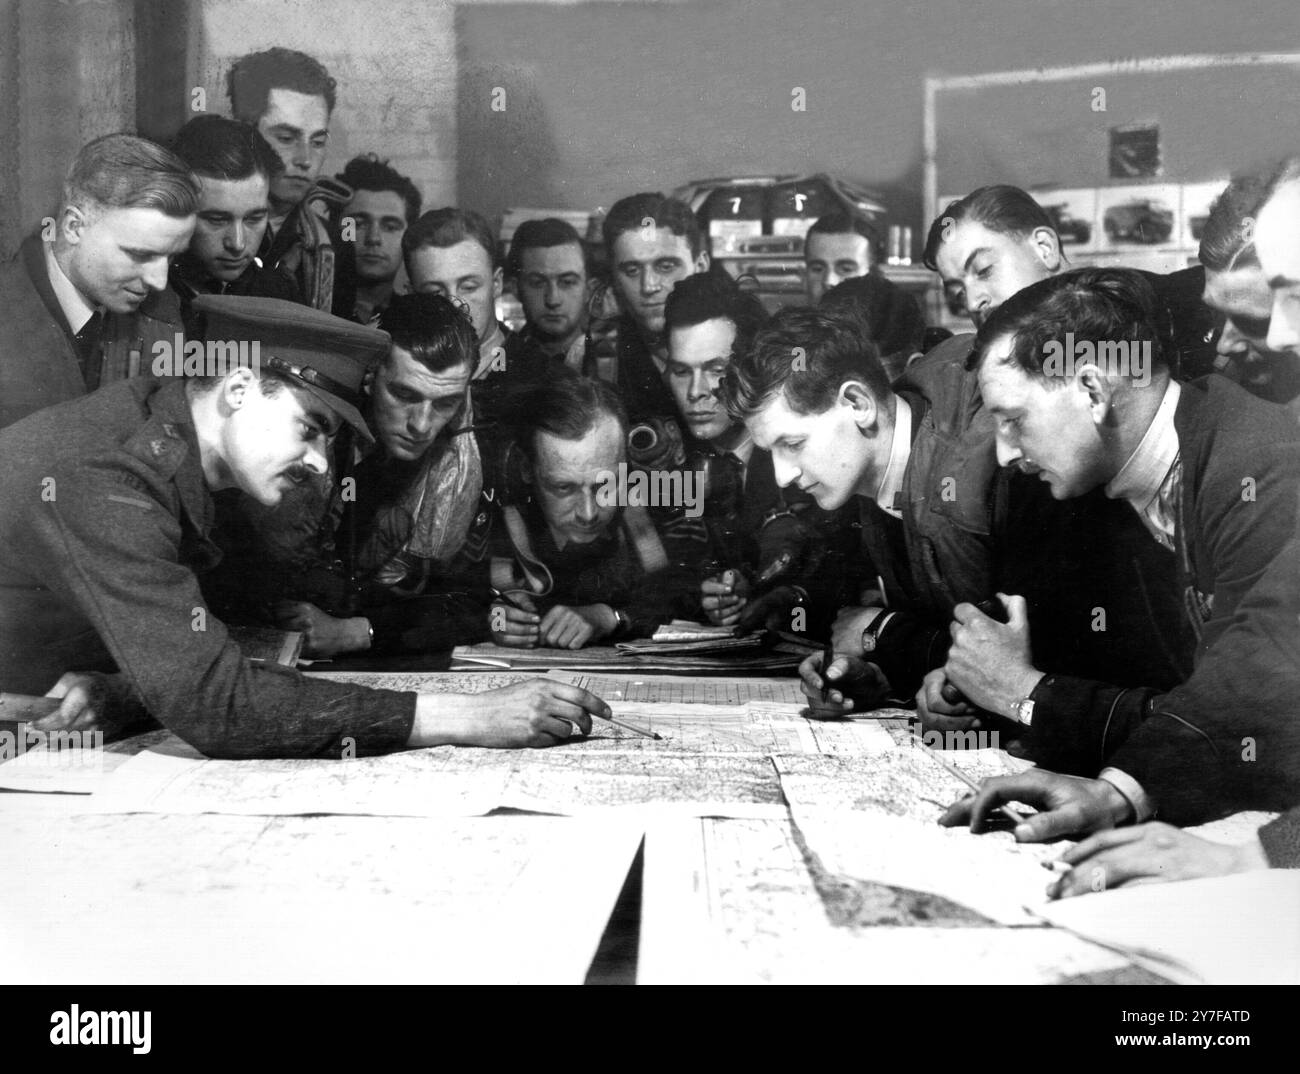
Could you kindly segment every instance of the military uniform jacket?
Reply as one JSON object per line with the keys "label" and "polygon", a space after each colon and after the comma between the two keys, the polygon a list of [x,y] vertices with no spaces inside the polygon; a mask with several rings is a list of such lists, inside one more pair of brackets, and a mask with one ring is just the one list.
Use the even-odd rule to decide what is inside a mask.
{"label": "military uniform jacket", "polygon": [[18,253],[0,269],[0,307],[5,313],[0,325],[0,429],[42,408],[83,395],[104,384],[149,371],[155,342],[165,340],[171,345],[182,328],[179,300],[168,290],[152,293],[133,314],[108,314],[103,325],[100,353],[83,372],[70,329],[50,285],[40,236],[34,233],[24,241]]}
{"label": "military uniform jacket", "polygon": [[208,537],[215,509],[204,478],[183,382],[136,378],[34,415],[0,433],[0,548],[0,689],[29,693],[46,691],[65,670],[119,670],[152,716],[199,750],[213,757],[324,756],[383,752],[405,746],[413,724],[415,695],[307,680],[297,672],[247,661],[202,599],[196,572],[213,566],[220,554]]}

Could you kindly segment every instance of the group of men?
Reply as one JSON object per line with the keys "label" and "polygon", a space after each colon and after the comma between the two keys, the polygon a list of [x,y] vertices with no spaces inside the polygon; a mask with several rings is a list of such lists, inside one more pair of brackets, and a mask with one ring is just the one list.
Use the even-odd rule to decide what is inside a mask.
{"label": "group of men", "polygon": [[[1021,189],[987,186],[944,208],[931,226],[924,259],[978,331],[934,342],[915,300],[875,271],[879,241],[870,224],[840,213],[815,222],[805,241],[809,305],[775,312],[713,263],[691,208],[654,192],[619,199],[604,218],[598,247],[558,218],[523,223],[505,254],[483,216],[455,206],[424,212],[417,186],[373,154],[354,158],[334,180],[321,176],[337,85],[311,56],[277,48],[237,60],[228,76],[232,116],[198,115],[166,147],[123,133],[87,144],[69,170],[57,216],[45,219],[0,275],[6,314],[0,337],[0,689],[64,697],[44,726],[120,728],[153,718],[213,757],[346,756],[433,745],[541,746],[587,733],[609,706],[585,690],[543,680],[477,695],[415,695],[315,680],[244,655],[226,625],[272,625],[301,632],[313,658],[431,654],[467,642],[570,648],[647,636],[674,617],[795,632],[832,646],[799,667],[811,716],[828,719],[912,699],[927,728],[995,731],[1038,766],[953,804],[943,822],[983,828],[995,806],[1017,800],[1040,808],[1016,830],[1019,839],[1089,836],[1069,853],[1117,883],[1143,876],[1197,875],[1300,860],[1300,536],[1300,162],[1229,184],[1205,224],[1199,267],[1165,277],[1124,269],[1071,269],[1050,217]],[[1171,829],[1242,809],[1294,810],[1230,853]],[[527,321],[517,333],[497,318],[508,279]],[[1096,886],[1079,867],[1058,882],[1062,895]],[[601,284],[617,299],[618,318],[604,316]]]}

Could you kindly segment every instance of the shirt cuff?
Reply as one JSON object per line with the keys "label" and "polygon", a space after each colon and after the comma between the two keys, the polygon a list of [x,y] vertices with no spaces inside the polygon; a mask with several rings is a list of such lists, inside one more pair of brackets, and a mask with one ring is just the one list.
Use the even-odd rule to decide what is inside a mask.
{"label": "shirt cuff", "polygon": [[1154,804],[1138,782],[1132,777],[1118,768],[1108,767],[1100,772],[1098,778],[1108,783],[1118,791],[1130,804],[1134,813],[1133,823],[1138,824],[1151,820],[1156,812]]}

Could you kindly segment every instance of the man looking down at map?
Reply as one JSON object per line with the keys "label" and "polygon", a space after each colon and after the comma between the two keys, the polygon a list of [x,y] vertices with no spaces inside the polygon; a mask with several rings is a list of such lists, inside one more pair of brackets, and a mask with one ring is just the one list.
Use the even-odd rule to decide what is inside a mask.
{"label": "man looking down at map", "polygon": [[147,714],[208,756],[223,758],[352,756],[444,744],[508,747],[549,745],[590,730],[590,713],[608,713],[603,701],[580,688],[538,680],[475,695],[425,695],[309,680],[296,672],[247,660],[203,600],[197,574],[212,567],[220,554],[211,539],[215,491],[233,487],[271,507],[309,474],[324,474],[328,441],[345,422],[366,440],[372,437],[358,410],[365,369],[389,353],[389,335],[303,306],[277,300],[204,295],[194,301],[207,318],[209,340],[258,342],[261,360],[190,381],[134,378],[31,416],[0,432],[0,543],[7,551],[0,569],[0,689],[26,693],[45,692],[67,670],[81,673],[60,710],[36,725],[40,730],[117,728]]}
{"label": "man looking down at map", "polygon": [[605,382],[577,374],[565,367],[554,369],[542,385],[517,394],[504,409],[513,437],[486,472],[480,509],[447,584],[478,603],[478,613],[460,626],[462,643],[488,640],[507,647],[579,648],[591,644],[651,636],[658,625],[671,621],[674,600],[694,582],[690,566],[670,563],[658,530],[626,477],[627,418],[617,393]]}
{"label": "man looking down at map", "polygon": [[[989,806],[1013,797],[1045,810],[1016,829],[1020,839],[1045,839],[1160,818],[1182,824],[1201,822],[1234,810],[1287,808],[1300,798],[1300,746],[1293,705],[1300,682],[1300,592],[1295,535],[1300,476],[1300,436],[1286,410],[1258,400],[1217,374],[1181,386],[1170,377],[1155,317],[1156,293],[1139,273],[1116,269],[1085,269],[1031,285],[999,308],[981,327],[973,357],[985,405],[995,418],[999,461],[1038,476],[1061,501],[1104,487],[1109,496],[1130,505],[1154,540],[1176,554],[1186,627],[1197,637],[1193,669],[1186,681],[1168,690],[1122,687],[1077,676],[1042,673],[1032,662],[1021,597],[1004,598],[1011,621],[1001,625],[970,606],[957,607],[945,674],[975,705],[1028,725],[1027,741],[1069,741],[1093,755],[1095,780],[1037,771],[990,781],[977,796],[952,806],[943,822],[980,827]],[[1109,340],[1142,346],[1151,359],[1143,370],[1115,363],[1100,347]],[[1052,358],[1068,332],[1083,356],[1062,365]]]}

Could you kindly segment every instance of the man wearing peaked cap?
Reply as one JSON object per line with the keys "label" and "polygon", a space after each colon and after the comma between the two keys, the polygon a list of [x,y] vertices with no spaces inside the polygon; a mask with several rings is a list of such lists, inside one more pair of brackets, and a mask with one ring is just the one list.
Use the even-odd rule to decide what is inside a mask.
{"label": "man wearing peaked cap", "polygon": [[261,367],[279,376],[315,397],[368,441],[374,440],[359,410],[362,384],[368,370],[387,356],[391,342],[388,334],[306,306],[281,299],[208,295],[197,296],[192,307],[205,317],[205,340],[258,346]]}
{"label": "man wearing peaked cap", "polygon": [[221,560],[212,538],[215,491],[234,488],[271,507],[310,476],[327,473],[326,442],[345,420],[368,434],[355,403],[368,362],[388,345],[386,335],[278,300],[204,297],[209,340],[257,342],[258,361],[190,380],[135,377],[32,415],[0,432],[0,548],[0,691],[42,694],[59,682],[68,691],[61,709],[37,725],[39,729],[107,730],[147,713],[202,752],[215,757],[346,756],[441,744],[542,747],[590,730],[590,713],[609,713],[603,701],[576,687],[539,680],[476,695],[420,695],[309,680],[297,673],[247,660],[204,600],[197,577]]}

